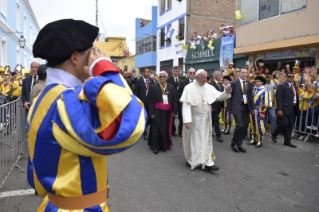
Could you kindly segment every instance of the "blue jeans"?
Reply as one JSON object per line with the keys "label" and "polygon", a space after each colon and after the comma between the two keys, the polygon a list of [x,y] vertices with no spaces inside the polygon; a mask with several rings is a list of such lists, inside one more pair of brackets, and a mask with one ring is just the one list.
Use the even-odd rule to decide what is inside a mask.
{"label": "blue jeans", "polygon": [[268,108],[268,116],[271,124],[271,128],[272,134],[276,128],[277,123],[277,119],[276,112],[274,106],[270,108]]}

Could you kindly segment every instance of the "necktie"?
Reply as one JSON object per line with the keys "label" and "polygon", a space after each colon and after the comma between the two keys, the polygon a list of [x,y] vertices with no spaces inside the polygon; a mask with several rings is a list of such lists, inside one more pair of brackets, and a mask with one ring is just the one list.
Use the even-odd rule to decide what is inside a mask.
{"label": "necktie", "polygon": [[37,83],[36,76],[34,74],[33,79],[33,83],[32,87]]}
{"label": "necktie", "polygon": [[243,93],[246,94],[247,92],[246,88],[246,84],[244,80],[243,83]]}
{"label": "necktie", "polygon": [[291,83],[291,88],[294,95],[294,105],[296,105],[295,98],[296,94],[292,84]]}
{"label": "necktie", "polygon": [[146,78],[146,87],[148,91],[149,89],[149,82]]}
{"label": "necktie", "polygon": [[175,83],[178,87],[178,78],[176,76],[175,81]]}
{"label": "necktie", "polygon": [[194,80],[191,80],[191,84],[193,81]]}

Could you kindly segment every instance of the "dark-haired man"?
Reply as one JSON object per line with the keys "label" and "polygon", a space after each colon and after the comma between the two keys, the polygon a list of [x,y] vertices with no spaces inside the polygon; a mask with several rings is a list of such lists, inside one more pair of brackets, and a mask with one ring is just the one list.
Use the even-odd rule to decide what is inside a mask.
{"label": "dark-haired man", "polygon": [[297,146],[291,143],[291,135],[295,116],[298,112],[299,106],[299,100],[296,86],[293,84],[294,80],[294,73],[287,73],[287,80],[283,83],[278,86],[276,93],[278,124],[272,135],[271,139],[275,143],[277,142],[276,137],[279,133],[284,132],[284,145],[289,147],[296,148]]}
{"label": "dark-haired man", "polygon": [[32,104],[34,98],[38,96],[44,88],[45,87],[46,75],[47,77],[46,71],[48,67],[44,65],[40,65],[37,71],[38,79],[38,83],[32,88],[30,96],[30,104]]}
{"label": "dark-haired man", "polygon": [[105,52],[97,48],[91,48],[100,29],[85,22],[71,19],[66,19],[50,23],[40,30],[33,47],[33,56],[48,60],[48,67],[47,71],[46,86],[39,96],[34,101],[30,109],[27,120],[30,163],[34,171],[28,173],[28,181],[40,196],[45,197],[38,211],[89,211],[94,212],[109,211],[107,199],[108,193],[108,178],[106,156],[117,154],[133,146],[145,131],[146,115],[142,102],[132,94],[124,79],[120,74],[120,70],[115,67]]}

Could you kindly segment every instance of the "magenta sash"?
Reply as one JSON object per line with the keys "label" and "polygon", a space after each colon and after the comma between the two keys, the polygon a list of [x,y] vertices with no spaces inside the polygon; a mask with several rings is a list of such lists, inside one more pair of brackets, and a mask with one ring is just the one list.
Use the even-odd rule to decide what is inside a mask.
{"label": "magenta sash", "polygon": [[163,104],[163,102],[155,102],[154,107],[154,108],[162,110],[168,110],[170,111],[170,115],[169,130],[169,138],[170,144],[169,148],[172,148],[173,145],[171,137],[172,131],[172,103],[170,103],[166,105]]}

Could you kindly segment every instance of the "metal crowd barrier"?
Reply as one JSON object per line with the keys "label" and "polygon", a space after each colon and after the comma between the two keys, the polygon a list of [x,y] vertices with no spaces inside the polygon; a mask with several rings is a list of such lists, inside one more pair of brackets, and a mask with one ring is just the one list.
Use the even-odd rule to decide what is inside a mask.
{"label": "metal crowd barrier", "polygon": [[[314,109],[315,107],[314,102],[315,100],[311,98],[300,98],[301,105],[301,109],[303,109],[306,104],[307,104],[307,110],[303,110],[299,110],[298,114],[295,120],[295,124],[293,132],[294,132],[295,137],[297,137],[297,133],[301,136],[305,136],[304,141],[305,142],[313,140],[313,136],[317,135],[319,119],[319,113],[315,118]],[[313,126],[313,120],[317,118],[317,125]],[[314,127],[314,129],[311,129],[308,127]]]}
{"label": "metal crowd barrier", "polygon": [[26,112],[23,106],[21,98],[18,98],[17,100],[10,102],[6,104],[0,105],[0,188],[2,187],[5,181],[12,170],[15,166],[20,169],[24,172],[26,172],[17,164],[20,158],[21,154],[21,148],[26,138]]}

